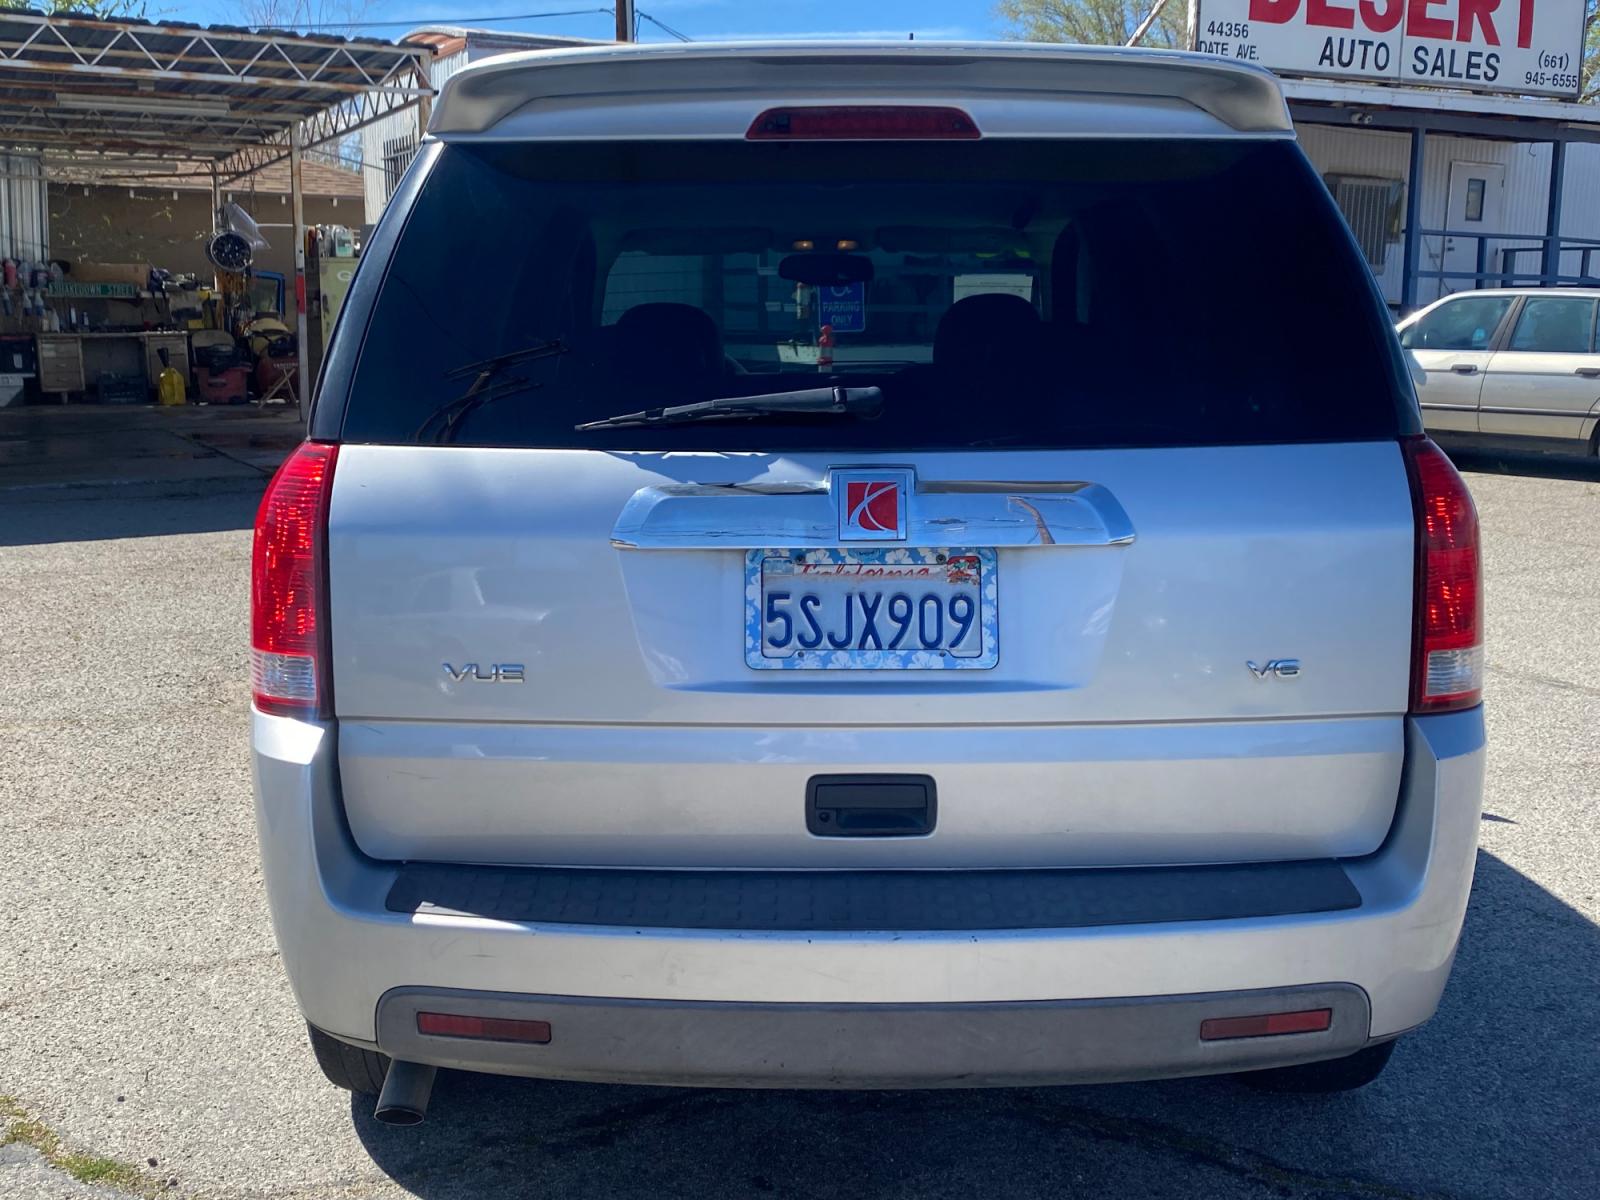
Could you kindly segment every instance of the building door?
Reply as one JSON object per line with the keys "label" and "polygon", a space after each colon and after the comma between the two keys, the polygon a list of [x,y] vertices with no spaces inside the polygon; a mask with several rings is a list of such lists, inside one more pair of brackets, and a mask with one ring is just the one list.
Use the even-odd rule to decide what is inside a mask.
{"label": "building door", "polygon": [[[1440,270],[1472,272],[1477,270],[1479,239],[1470,235],[1479,231],[1492,234],[1503,233],[1505,168],[1503,164],[1453,161],[1450,166],[1445,229],[1458,235],[1445,237]],[[1438,296],[1474,288],[1472,279],[1459,278],[1439,280]],[[1492,242],[1484,262],[1486,270],[1498,270]]]}

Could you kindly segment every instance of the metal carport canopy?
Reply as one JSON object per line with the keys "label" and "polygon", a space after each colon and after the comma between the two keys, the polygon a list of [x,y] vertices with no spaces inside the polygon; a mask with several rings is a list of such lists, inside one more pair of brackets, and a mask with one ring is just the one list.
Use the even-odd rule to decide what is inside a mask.
{"label": "metal carport canopy", "polygon": [[429,83],[430,50],[424,46],[275,30],[99,18],[78,14],[52,15],[26,10],[0,10],[0,146],[43,151],[51,162],[93,167],[130,161],[208,164],[216,187],[287,157],[291,165],[300,364],[296,381],[303,412],[309,389],[304,292],[304,227],[300,163],[301,151],[342,137],[396,111],[417,106],[420,129],[426,126],[432,93]]}

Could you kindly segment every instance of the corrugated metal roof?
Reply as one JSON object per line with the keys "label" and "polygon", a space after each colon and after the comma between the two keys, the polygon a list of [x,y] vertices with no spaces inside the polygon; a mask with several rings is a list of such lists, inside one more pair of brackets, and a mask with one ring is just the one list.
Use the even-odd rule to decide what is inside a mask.
{"label": "corrugated metal roof", "polygon": [[68,150],[129,153],[156,152],[190,160],[221,159],[241,149],[280,139],[294,122],[321,119],[330,111],[370,109],[375,96],[408,103],[429,92],[415,75],[424,48],[371,39],[181,23],[99,18],[78,14],[53,16],[27,9],[0,11],[0,144]]}
{"label": "corrugated metal roof", "polygon": [[[60,163],[47,160],[46,173],[49,182],[73,185],[131,187],[141,189],[192,191],[210,191],[212,173],[204,164],[190,163],[173,164],[170,170],[157,170],[149,163],[117,167],[101,166],[81,161]],[[308,156],[302,165],[303,195],[352,199],[361,199],[364,191],[360,170],[331,165]],[[238,178],[227,185],[227,190],[287,195],[290,191],[289,164],[280,161]]]}

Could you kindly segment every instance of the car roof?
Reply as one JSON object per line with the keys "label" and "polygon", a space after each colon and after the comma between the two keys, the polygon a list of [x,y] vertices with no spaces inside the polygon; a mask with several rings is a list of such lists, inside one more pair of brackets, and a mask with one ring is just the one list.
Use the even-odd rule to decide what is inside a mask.
{"label": "car roof", "polygon": [[1571,297],[1590,299],[1600,298],[1600,285],[1568,285],[1566,286],[1469,289],[1440,297],[1437,303],[1470,295],[1480,297],[1520,296]]}
{"label": "car roof", "polygon": [[968,110],[986,137],[1096,136],[1229,137],[1293,137],[1293,127],[1278,83],[1270,73],[1245,63],[1189,52],[1057,44],[785,41],[761,43],[623,44],[509,54],[485,59],[452,75],[435,104],[429,134],[445,140],[743,138],[755,116],[768,107],[822,102],[952,104]]}
{"label": "car roof", "polygon": [[1443,296],[1413,311],[1396,321],[1396,328],[1411,326],[1423,315],[1449,301],[1469,297],[1572,297],[1591,300],[1600,299],[1600,286],[1572,285],[1574,286],[1467,289]]}

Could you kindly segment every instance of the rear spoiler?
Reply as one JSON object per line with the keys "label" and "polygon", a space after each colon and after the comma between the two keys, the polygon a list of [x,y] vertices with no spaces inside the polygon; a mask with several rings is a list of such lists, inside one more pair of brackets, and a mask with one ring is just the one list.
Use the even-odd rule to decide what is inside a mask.
{"label": "rear spoiler", "polygon": [[603,46],[502,55],[464,68],[448,80],[434,108],[429,133],[445,140],[743,138],[756,114],[775,103],[956,104],[972,114],[984,137],[1094,136],[1137,137],[1293,136],[1293,125],[1276,79],[1264,69],[1217,57],[1176,51],[1006,43],[828,43],[824,42]]}

